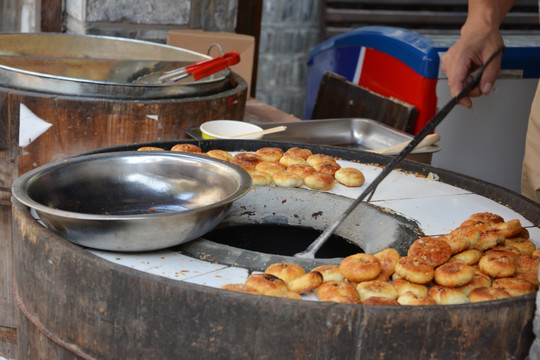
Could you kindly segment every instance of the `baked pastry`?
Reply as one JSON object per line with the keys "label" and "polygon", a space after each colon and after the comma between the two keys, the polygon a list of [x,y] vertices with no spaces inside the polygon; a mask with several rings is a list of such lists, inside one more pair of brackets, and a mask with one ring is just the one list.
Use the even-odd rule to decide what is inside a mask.
{"label": "baked pastry", "polygon": [[206,152],[206,154],[210,157],[229,162],[232,162],[233,160],[233,156],[229,152],[222,150],[217,149],[213,149]]}
{"label": "baked pastry", "polygon": [[336,162],[322,162],[320,163],[315,163],[313,166],[317,172],[322,173],[328,174],[334,177],[335,173],[341,168],[339,164]]}
{"label": "baked pastry", "polygon": [[272,179],[275,185],[282,187],[295,188],[300,187],[303,183],[303,179],[299,175],[285,171],[278,171],[272,175]]}
{"label": "baked pastry", "polygon": [[467,303],[468,301],[467,297],[460,289],[441,286],[439,285],[432,285],[428,291],[428,295],[433,298],[437,302],[435,303],[443,305],[460,304]]}
{"label": "baked pastry", "polygon": [[427,295],[421,296],[423,295],[418,295],[412,292],[407,292],[397,297],[397,302],[401,305],[409,305],[413,306],[426,305],[436,305],[437,303],[433,298]]}
{"label": "baked pastry", "polygon": [[450,246],[446,241],[433,237],[422,237],[413,242],[408,251],[408,255],[415,257],[420,259],[429,265],[435,267],[446,262],[450,257],[452,253],[452,250]]}
{"label": "baked pastry", "polygon": [[260,293],[266,295],[284,297],[289,291],[289,290],[285,282],[277,277],[271,274],[252,274],[248,276],[245,285],[255,289]]}
{"label": "baked pastry", "polygon": [[359,282],[371,280],[377,277],[381,271],[381,265],[379,260],[374,255],[362,253],[355,254],[346,257],[340,262],[339,268],[344,277],[348,280],[354,282]]}
{"label": "baked pastry", "polygon": [[482,252],[476,249],[469,249],[456,254],[451,257],[448,261],[450,262],[455,261],[464,263],[469,265],[473,265],[477,264],[483,254],[482,253]]}
{"label": "baked pastry", "polygon": [[137,151],[164,151],[164,149],[159,147],[149,146],[144,146],[139,148],[138,147]]}
{"label": "baked pastry", "polygon": [[200,154],[202,152],[200,147],[196,145],[192,144],[185,143],[183,144],[177,144],[173,146],[170,150],[170,151],[177,152],[184,152]]}
{"label": "baked pastry", "polygon": [[392,285],[387,282],[380,281],[376,280],[368,281],[361,282],[357,285],[356,289],[360,296],[360,300],[364,303],[368,298],[373,297],[384,297],[392,299],[397,299],[398,295],[396,289]]}
{"label": "baked pastry", "polygon": [[428,291],[427,286],[410,282],[404,279],[396,279],[391,282],[391,284],[396,290],[398,297],[408,292],[412,293],[419,297],[426,296],[428,295]]}
{"label": "baked pastry", "polygon": [[499,278],[494,280],[492,284],[492,288],[499,288],[504,290],[513,297],[517,296],[521,296],[530,293],[535,292],[536,286],[526,280],[514,277],[510,277],[508,278]]}
{"label": "baked pastry", "polygon": [[502,299],[511,297],[509,293],[503,289],[491,287],[480,287],[471,291],[468,296],[470,303],[474,303],[486,301],[490,301]]}
{"label": "baked pastry", "polygon": [[470,282],[473,278],[475,271],[473,267],[464,263],[458,262],[448,262],[436,268],[434,272],[434,279],[436,283],[442,286],[451,287],[459,287],[464,285]]}
{"label": "baked pastry", "polygon": [[381,274],[383,274],[389,279],[393,275],[395,271],[395,267],[401,256],[395,249],[391,248],[386,249],[378,252],[373,255],[378,258],[381,264]]}
{"label": "baked pastry", "polygon": [[480,271],[475,271],[472,280],[468,283],[460,287],[461,292],[462,291],[468,296],[471,291],[477,288],[484,287],[491,287],[492,280],[489,276],[485,274]]}
{"label": "baked pastry", "polygon": [[331,280],[322,283],[317,289],[316,294],[318,298],[322,301],[332,302],[355,303],[360,304],[360,297],[357,291],[354,286],[347,282],[343,281],[335,281]]}
{"label": "baked pastry", "polygon": [[311,166],[306,163],[301,163],[303,164],[293,164],[289,166],[285,169],[289,172],[294,173],[302,177],[303,180],[307,176],[316,173],[316,170]]}
{"label": "baked pastry", "polygon": [[312,189],[318,190],[325,191],[332,189],[335,183],[335,179],[332,175],[325,173],[318,172],[313,174],[305,176],[303,180],[305,185]]}
{"label": "baked pastry", "polygon": [[284,154],[282,149],[275,147],[264,147],[257,150],[256,150],[255,154],[259,156],[260,157],[262,161],[279,161],[280,159],[283,155]]}
{"label": "baked pastry", "polygon": [[430,265],[425,262],[421,259],[413,256],[405,256],[400,258],[395,268],[395,275],[397,274],[401,278],[414,283],[421,284],[427,284],[431,282],[433,278],[434,274],[434,268]]}
{"label": "baked pastry", "polygon": [[303,267],[297,264],[285,262],[276,263],[272,264],[265,269],[265,273],[273,275],[281,279],[286,283],[288,283],[293,280],[297,278],[306,274],[306,272]]}
{"label": "baked pastry", "polygon": [[283,165],[276,161],[261,161],[255,166],[255,170],[268,173],[269,175],[273,175],[275,173],[279,171],[283,171],[286,169]]}
{"label": "baked pastry", "polygon": [[295,147],[290,147],[285,153],[285,155],[290,155],[300,157],[304,159],[305,161],[309,156],[313,155],[312,154],[311,150],[305,148]]}
{"label": "baked pastry", "polygon": [[247,285],[243,284],[227,284],[221,287],[221,289],[223,289],[237,292],[246,293],[257,295],[260,295],[259,291]]}
{"label": "baked pastry", "polygon": [[264,172],[253,170],[247,170],[250,175],[252,179],[252,184],[255,186],[268,186],[272,184],[272,178],[270,174]]}
{"label": "baked pastry", "polygon": [[320,286],[323,282],[323,278],[322,274],[316,271],[312,271],[310,272],[295,278],[287,283],[289,290],[297,293],[302,294],[310,292],[314,290]]}
{"label": "baked pastry", "polygon": [[308,164],[315,168],[317,164],[330,163],[335,163],[337,164],[336,160],[332,157],[328,155],[322,154],[314,154],[310,156],[306,159],[306,160]]}
{"label": "baked pastry", "polygon": [[516,270],[516,266],[514,260],[507,254],[503,252],[498,251],[494,251],[484,255],[482,257],[479,261],[479,266],[482,272],[492,277],[498,278],[499,277],[509,277],[515,274]]}
{"label": "baked pastry", "polygon": [[299,156],[289,155],[285,154],[280,158],[279,162],[283,165],[288,168],[290,166],[296,164],[307,164],[307,163],[305,159]]}
{"label": "baked pastry", "polygon": [[358,187],[364,184],[365,180],[364,175],[361,170],[355,168],[349,167],[344,167],[346,168],[341,168],[336,171],[334,175],[336,180],[340,183],[346,186],[351,187]]}
{"label": "baked pastry", "polygon": [[251,153],[239,153],[233,156],[233,163],[245,169],[246,170],[255,170],[255,166],[262,161],[258,155]]}
{"label": "baked pastry", "polygon": [[316,267],[312,269],[312,271],[316,271],[322,274],[324,282],[333,280],[334,281],[343,281],[344,277],[341,273],[339,269],[339,266],[334,264],[324,264],[326,265],[321,265]]}

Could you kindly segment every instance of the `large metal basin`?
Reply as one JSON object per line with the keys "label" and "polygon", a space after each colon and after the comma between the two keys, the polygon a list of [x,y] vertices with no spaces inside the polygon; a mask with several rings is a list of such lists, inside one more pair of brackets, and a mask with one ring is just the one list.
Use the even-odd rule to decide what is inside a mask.
{"label": "large metal basin", "polygon": [[41,221],[50,229],[75,243],[96,249],[122,251],[142,251],[160,249],[187,242],[204,234],[217,225],[227,213],[232,202],[245,194],[251,188],[251,178],[248,173],[236,165],[203,156],[184,153],[144,152],[117,152],[76,157],[51,163],[26,173],[17,179],[13,186],[13,194],[21,202],[35,210]]}

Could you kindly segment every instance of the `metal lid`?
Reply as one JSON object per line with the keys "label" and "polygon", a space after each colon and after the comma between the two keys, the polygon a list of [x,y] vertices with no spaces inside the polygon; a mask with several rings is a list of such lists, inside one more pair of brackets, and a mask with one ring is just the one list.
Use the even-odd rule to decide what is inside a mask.
{"label": "metal lid", "polygon": [[17,89],[66,95],[128,99],[149,99],[196,96],[206,95],[223,91],[229,87],[230,70],[226,69],[198,81],[187,79],[181,82],[170,84],[154,84],[132,83],[139,77],[155,71],[161,71],[184,66],[210,57],[190,50],[144,41],[110,37],[56,33],[16,33],[11,34],[0,34],[0,86]]}

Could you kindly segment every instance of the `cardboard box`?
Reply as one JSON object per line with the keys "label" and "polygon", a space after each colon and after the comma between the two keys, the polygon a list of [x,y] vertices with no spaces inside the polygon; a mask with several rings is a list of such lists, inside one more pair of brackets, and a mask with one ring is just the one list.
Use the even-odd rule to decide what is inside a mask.
{"label": "cardboard box", "polygon": [[[236,51],[240,54],[240,62],[230,68],[231,70],[240,75],[248,84],[248,97],[250,93],[255,47],[255,40],[253,36],[226,32],[213,32],[194,29],[188,29],[184,30],[172,30],[168,32],[167,40],[167,44],[208,55],[208,50],[212,44],[216,43],[220,44],[225,52]],[[221,55],[219,48],[212,48],[209,55],[214,57]]]}

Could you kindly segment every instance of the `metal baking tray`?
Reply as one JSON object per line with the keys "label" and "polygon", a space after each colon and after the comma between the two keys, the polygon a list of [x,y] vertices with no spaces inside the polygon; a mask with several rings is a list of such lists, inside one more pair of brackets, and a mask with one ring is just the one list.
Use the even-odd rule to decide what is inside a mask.
{"label": "metal baking tray", "polygon": [[[330,145],[359,150],[373,150],[391,146],[413,139],[412,135],[395,129],[374,120],[362,118],[340,118],[338,119],[306,120],[274,123],[256,123],[264,129],[280,125],[288,126],[285,131],[264,136],[264,140],[283,141],[301,144]],[[438,145],[432,145],[421,149],[413,150],[407,159],[423,162],[430,163],[432,154],[441,150]],[[186,130],[187,134],[196,139],[203,139],[199,127],[193,127]]]}

